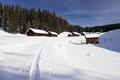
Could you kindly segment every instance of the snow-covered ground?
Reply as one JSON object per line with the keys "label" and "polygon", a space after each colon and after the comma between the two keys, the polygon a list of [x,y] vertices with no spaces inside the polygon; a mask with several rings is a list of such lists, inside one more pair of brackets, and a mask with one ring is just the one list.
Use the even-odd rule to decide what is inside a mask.
{"label": "snow-covered ground", "polygon": [[[85,42],[85,38],[83,36],[77,37],[67,37],[63,35],[63,34],[57,37],[28,37],[24,35],[16,34],[9,34],[2,31],[0,31],[0,80],[120,80],[120,52],[113,50],[109,50],[109,49],[94,45],[88,44],[82,44]],[[120,30],[116,31],[112,31],[115,33],[120,32]],[[120,49],[119,45],[116,50]],[[103,44],[101,40],[101,42],[99,45]],[[118,34],[114,34],[118,36],[120,35]],[[116,44],[118,40],[116,40]],[[107,32],[106,35],[108,34]]]}

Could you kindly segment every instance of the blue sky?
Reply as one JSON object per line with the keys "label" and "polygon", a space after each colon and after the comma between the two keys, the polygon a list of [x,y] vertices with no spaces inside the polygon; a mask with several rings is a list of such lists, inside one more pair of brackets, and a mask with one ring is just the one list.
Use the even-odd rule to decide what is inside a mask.
{"label": "blue sky", "polygon": [[82,26],[88,26],[101,25],[105,24],[116,23],[120,22],[120,0],[0,0],[1,3],[14,4],[18,4],[22,6],[31,7],[39,8],[44,9],[46,9],[52,12],[53,11],[55,11],[57,15],[64,17],[69,23],[74,24],[78,24]]}

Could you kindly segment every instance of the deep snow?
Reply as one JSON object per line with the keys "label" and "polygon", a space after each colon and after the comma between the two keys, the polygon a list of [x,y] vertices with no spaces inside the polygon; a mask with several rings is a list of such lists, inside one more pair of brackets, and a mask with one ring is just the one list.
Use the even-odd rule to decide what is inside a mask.
{"label": "deep snow", "polygon": [[116,30],[107,32],[104,34],[100,36],[100,44],[96,46],[98,46],[109,50],[114,51],[120,52],[120,29]]}
{"label": "deep snow", "polygon": [[[110,50],[106,48],[103,48],[97,45],[85,44],[85,39],[83,36],[77,37],[67,37],[65,32],[65,37],[63,34],[58,37],[28,37],[24,35],[16,34],[9,34],[2,31],[0,31],[0,80],[119,80],[120,78],[120,68],[119,70],[120,64],[120,55],[118,51]],[[106,37],[105,35],[106,38],[107,34],[117,33],[113,36],[111,36],[111,38],[115,36],[116,35],[120,35],[116,32],[120,32],[120,30],[116,31],[114,31],[109,33],[105,33]],[[120,48],[118,45],[117,50]],[[102,42],[98,45],[102,45]],[[119,40],[116,40],[116,44],[117,42]]]}

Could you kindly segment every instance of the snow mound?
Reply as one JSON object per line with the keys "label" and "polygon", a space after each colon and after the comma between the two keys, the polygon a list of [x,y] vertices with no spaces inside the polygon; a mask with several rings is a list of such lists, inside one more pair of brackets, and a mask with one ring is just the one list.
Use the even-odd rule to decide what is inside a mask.
{"label": "snow mound", "polygon": [[59,34],[58,37],[68,37],[69,35],[73,35],[69,32],[63,32]]}
{"label": "snow mound", "polygon": [[0,36],[3,37],[1,36],[10,37],[19,37],[26,36],[26,35],[18,33],[14,34],[6,32],[2,30],[0,30]]}
{"label": "snow mound", "polygon": [[0,35],[8,35],[10,34],[2,30],[0,30]]}
{"label": "snow mound", "polygon": [[120,29],[116,30],[115,30],[107,32],[100,36],[100,40],[99,38],[100,44],[98,46],[100,47],[114,51],[120,52],[120,39],[119,35],[120,33]]}
{"label": "snow mound", "polygon": [[81,36],[79,37],[71,37],[70,43],[73,44],[85,44],[86,42],[85,36]]}

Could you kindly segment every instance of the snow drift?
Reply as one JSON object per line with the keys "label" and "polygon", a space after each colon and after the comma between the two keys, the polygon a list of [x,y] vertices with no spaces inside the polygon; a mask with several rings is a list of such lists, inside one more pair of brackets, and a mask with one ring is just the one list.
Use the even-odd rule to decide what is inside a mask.
{"label": "snow drift", "polygon": [[68,37],[69,35],[73,35],[69,32],[63,32],[59,34],[58,37],[61,38]]}
{"label": "snow drift", "polygon": [[0,30],[0,36],[3,35],[8,35],[10,34],[2,30]]}
{"label": "snow drift", "polygon": [[120,29],[116,30],[115,30],[107,32],[100,36],[100,40],[99,38],[100,44],[97,46],[110,50],[120,52]]}

